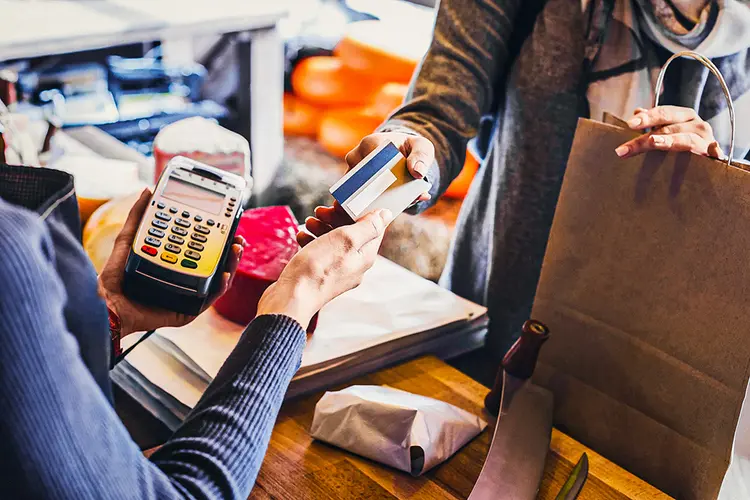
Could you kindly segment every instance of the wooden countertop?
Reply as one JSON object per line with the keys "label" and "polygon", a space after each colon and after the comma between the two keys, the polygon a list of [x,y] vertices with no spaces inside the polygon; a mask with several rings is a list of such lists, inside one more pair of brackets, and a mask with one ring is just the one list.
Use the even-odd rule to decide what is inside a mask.
{"label": "wooden countertop", "polygon": [[[479,474],[490,444],[491,428],[485,431],[446,462],[417,478],[312,439],[308,433],[316,403],[323,394],[319,393],[285,403],[278,418],[267,453],[250,499],[359,499],[363,498],[462,499],[467,498]],[[554,499],[584,450],[589,456],[589,477],[578,499],[665,499],[669,497],[559,431],[554,429],[539,499]],[[404,364],[359,378],[347,384],[385,385],[441,400],[482,416],[483,401],[488,389],[435,357],[423,357]]]}

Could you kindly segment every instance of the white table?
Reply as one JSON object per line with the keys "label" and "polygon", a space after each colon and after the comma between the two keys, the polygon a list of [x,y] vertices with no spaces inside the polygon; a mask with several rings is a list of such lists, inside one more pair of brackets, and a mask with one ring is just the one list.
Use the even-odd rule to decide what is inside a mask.
{"label": "white table", "polygon": [[[238,48],[240,79],[239,100],[243,134],[250,140],[256,192],[262,192],[270,183],[283,155],[283,44],[276,25],[287,13],[291,4],[288,0],[0,0],[0,61],[97,49],[127,44],[160,40],[168,42],[188,42],[193,37],[241,32]],[[180,44],[171,43],[164,46],[170,48]]]}

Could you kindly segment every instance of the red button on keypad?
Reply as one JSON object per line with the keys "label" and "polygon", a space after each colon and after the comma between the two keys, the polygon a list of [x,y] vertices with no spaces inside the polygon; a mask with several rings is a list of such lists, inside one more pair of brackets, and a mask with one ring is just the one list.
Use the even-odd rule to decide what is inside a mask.
{"label": "red button on keypad", "polygon": [[143,245],[141,250],[145,253],[149,255],[154,256],[157,254],[157,249],[147,245]]}

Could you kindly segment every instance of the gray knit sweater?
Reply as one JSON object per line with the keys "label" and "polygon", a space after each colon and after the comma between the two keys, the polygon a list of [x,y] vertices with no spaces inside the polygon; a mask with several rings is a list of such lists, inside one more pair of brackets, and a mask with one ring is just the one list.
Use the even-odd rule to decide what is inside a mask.
{"label": "gray knit sweater", "polygon": [[286,316],[265,316],[254,319],[194,410],[167,443],[147,460],[131,438],[111,405],[108,373],[110,346],[106,307],[96,292],[96,275],[77,239],[78,212],[71,176],[57,171],[0,165],[0,499],[163,499],[180,498],[247,499],[257,475],[287,386],[300,364],[306,336],[300,325]]}
{"label": "gray knit sweater", "polygon": [[[464,163],[467,142],[478,134],[481,117],[491,115],[493,126],[488,154],[478,172],[460,212],[449,258],[440,283],[458,294],[488,307],[491,321],[487,344],[490,351],[498,360],[517,336],[524,321],[529,317],[559,193],[578,118],[590,116],[586,92],[590,82],[609,77],[629,68],[614,68],[609,72],[594,73],[592,63],[600,54],[615,0],[592,0],[593,10],[583,13],[580,0],[440,0],[433,39],[404,104],[380,129],[412,131],[429,138],[435,146],[436,160],[428,175],[433,184],[431,202],[417,204],[416,213],[433,203],[459,173]],[[681,77],[670,77],[662,103],[699,108],[703,118],[709,120],[724,110],[724,99],[716,80],[709,78],[706,69],[693,61],[678,60],[670,71]],[[750,61],[745,50],[738,54],[713,60],[728,79],[735,100],[750,88]],[[635,64],[658,68],[670,54],[665,49],[656,46],[644,48],[651,57]]]}

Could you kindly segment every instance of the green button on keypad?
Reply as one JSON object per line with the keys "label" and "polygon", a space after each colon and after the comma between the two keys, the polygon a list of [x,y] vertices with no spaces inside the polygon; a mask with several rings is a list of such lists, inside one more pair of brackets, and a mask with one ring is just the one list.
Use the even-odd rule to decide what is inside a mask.
{"label": "green button on keypad", "polygon": [[186,268],[193,269],[197,268],[197,263],[193,261],[187,259],[183,259],[181,262],[181,266]]}

